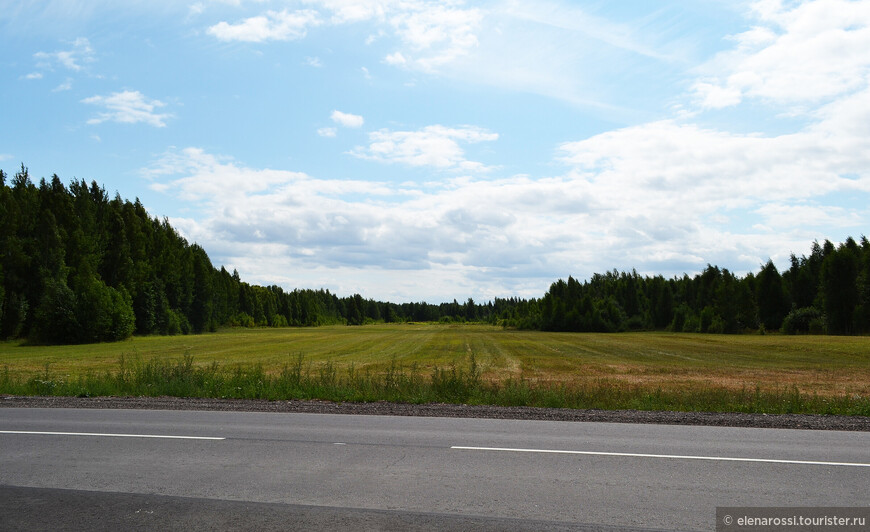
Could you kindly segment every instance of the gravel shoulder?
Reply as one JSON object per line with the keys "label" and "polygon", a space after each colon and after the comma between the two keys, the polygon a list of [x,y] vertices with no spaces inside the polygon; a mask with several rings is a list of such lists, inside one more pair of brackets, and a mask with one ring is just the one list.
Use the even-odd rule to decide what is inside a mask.
{"label": "gravel shoulder", "polygon": [[234,411],[289,413],[310,413],[472,418],[631,423],[744,427],[815,430],[870,431],[870,417],[786,414],[780,415],[729,413],[654,411],[621,410],[617,411],[474,405],[436,404],[407,404],[382,402],[366,403],[341,403],[302,400],[280,401],[216,399],[165,397],[103,397],[89,398],[67,397],[45,397],[0,395],[0,408],[80,408]]}

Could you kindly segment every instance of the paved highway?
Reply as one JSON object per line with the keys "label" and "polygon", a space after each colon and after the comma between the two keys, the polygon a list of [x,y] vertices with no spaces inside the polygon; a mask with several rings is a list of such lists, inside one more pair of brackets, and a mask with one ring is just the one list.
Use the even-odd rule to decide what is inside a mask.
{"label": "paved highway", "polygon": [[669,530],[713,530],[716,506],[867,506],[870,489],[870,433],[653,425],[339,415],[175,411],[0,408],[0,529],[235,528],[241,529],[548,530],[664,529]]}

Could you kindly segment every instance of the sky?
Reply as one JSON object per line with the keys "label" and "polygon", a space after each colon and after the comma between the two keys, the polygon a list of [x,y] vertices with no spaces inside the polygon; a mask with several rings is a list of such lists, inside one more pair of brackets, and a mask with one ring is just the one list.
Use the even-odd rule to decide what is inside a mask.
{"label": "sky", "polygon": [[698,273],[711,263],[740,275],[757,271],[769,258],[786,270],[790,254],[807,255],[814,240],[839,242],[868,232],[870,191],[870,0],[637,0],[606,1],[246,0],[0,0],[0,168],[11,175],[24,163],[33,178],[86,179],[127,200],[139,198],[152,216],[167,219],[190,241],[202,245],[217,268],[237,269],[244,281],[287,288],[326,288],[335,293],[395,302],[540,297],[557,278],[584,278],[615,269],[668,277]]}

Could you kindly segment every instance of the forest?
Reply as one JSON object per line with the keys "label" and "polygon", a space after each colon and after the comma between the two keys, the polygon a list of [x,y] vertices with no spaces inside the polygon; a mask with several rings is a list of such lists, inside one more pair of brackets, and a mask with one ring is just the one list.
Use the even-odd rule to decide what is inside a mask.
{"label": "forest", "polygon": [[709,265],[701,274],[668,279],[614,271],[580,282],[571,277],[555,282],[541,299],[497,298],[490,302],[412,303],[399,304],[365,299],[358,294],[342,297],[323,289],[295,289],[289,292],[278,286],[258,286],[243,282],[237,272],[215,267],[202,247],[183,238],[166,220],[150,216],[140,202],[111,198],[97,183],[75,180],[66,187],[56,175],[35,185],[24,166],[11,177],[0,170],[0,339],[23,339],[37,343],[81,343],[115,341],[136,335],[204,333],[223,327],[273,327],[417,321],[486,322],[510,327],[556,331],[591,331],[664,330],[711,333],[772,332],[826,334],[864,334],[870,331],[870,241],[848,239],[840,245],[814,242],[810,256],[792,257],[790,268],[781,274],[770,260],[755,274],[739,277],[724,269]]}

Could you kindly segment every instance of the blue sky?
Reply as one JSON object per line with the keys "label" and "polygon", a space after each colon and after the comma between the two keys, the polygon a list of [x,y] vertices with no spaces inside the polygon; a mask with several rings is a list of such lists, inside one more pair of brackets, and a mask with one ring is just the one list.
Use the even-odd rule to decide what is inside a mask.
{"label": "blue sky", "polygon": [[0,168],[12,174],[23,161],[33,176],[92,179],[127,199],[139,198],[153,216],[165,217],[189,239],[204,246],[216,267],[236,268],[247,282],[334,291],[399,302],[542,295],[552,281],[572,275],[582,279],[613,268],[668,276],[701,271],[710,262],[744,275],[770,258],[786,269],[790,253],[807,254],[812,241],[866,234],[870,174],[870,1],[786,0],[431,2],[420,0],[231,0],[171,1],[37,0],[0,3]]}

